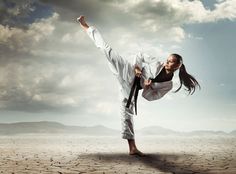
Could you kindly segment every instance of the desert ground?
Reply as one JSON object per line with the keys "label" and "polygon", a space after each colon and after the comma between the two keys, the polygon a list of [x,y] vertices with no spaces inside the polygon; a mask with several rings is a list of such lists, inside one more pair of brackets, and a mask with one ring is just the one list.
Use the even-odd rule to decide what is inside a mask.
{"label": "desert ground", "polygon": [[153,173],[164,174],[185,174],[192,173],[211,174],[215,173],[222,174],[236,174],[236,137],[230,136],[150,136],[136,136],[136,143],[139,149],[147,155],[143,157],[128,155],[127,141],[118,136],[86,136],[66,134],[65,135],[55,134],[28,134],[26,135],[20,135],[0,136],[0,173],[19,174],[29,173],[30,174],[46,173],[69,174],[89,173],[94,174],[120,173],[127,174],[131,173],[149,174]]}

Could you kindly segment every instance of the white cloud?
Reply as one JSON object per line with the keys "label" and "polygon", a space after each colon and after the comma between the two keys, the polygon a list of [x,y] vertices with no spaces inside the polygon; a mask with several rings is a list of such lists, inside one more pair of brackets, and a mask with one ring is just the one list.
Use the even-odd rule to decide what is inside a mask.
{"label": "white cloud", "polygon": [[[152,39],[159,42],[175,42],[179,43],[185,39],[188,34],[184,32],[183,25],[194,23],[198,23],[213,22],[224,19],[234,20],[236,15],[234,10],[236,5],[235,0],[218,1],[215,5],[215,9],[210,10],[205,7],[201,1],[175,0],[148,0],[150,1],[142,0],[120,1],[104,1],[96,2],[89,0],[85,2],[79,1],[73,1],[70,3],[65,3],[62,1],[58,1],[50,2],[51,5],[54,5],[56,11],[61,15],[61,19],[71,22],[79,13],[83,12],[91,24],[100,25],[105,29],[110,25],[114,25],[114,28],[109,30],[111,33],[115,33],[115,29],[121,37],[128,39],[137,37],[144,38],[147,40]],[[62,37],[62,41],[67,42],[78,42],[84,36],[79,32],[77,33],[67,33]]]}
{"label": "white cloud", "polygon": [[[154,26],[150,26],[156,28],[160,28],[159,23],[161,22],[157,20],[163,19],[167,17],[170,19],[166,21],[160,21],[166,23],[172,23],[176,24],[202,22],[213,22],[222,19],[230,19],[232,20],[236,18],[236,14],[235,10],[236,6],[235,0],[228,0],[218,1],[214,6],[216,7],[212,10],[206,9],[201,1],[177,0],[151,0],[147,1],[143,0],[136,0],[134,1],[123,1],[119,4],[115,3],[113,5],[121,9],[127,13],[131,13],[140,17],[144,15],[145,20],[144,24],[148,25],[153,24],[156,22],[158,23]],[[153,17],[157,17],[156,19]]]}
{"label": "white cloud", "polygon": [[199,40],[203,40],[203,37],[198,36],[194,36],[194,35],[189,33],[187,36],[189,37],[187,38]]}
{"label": "white cloud", "polygon": [[83,30],[80,30],[80,27],[79,30],[75,32],[70,32],[63,35],[61,40],[63,43],[67,43],[80,44],[84,41],[88,39],[87,38],[86,35],[85,35]]}
{"label": "white cloud", "polygon": [[34,96],[33,94],[32,100],[38,101],[42,101],[42,97],[40,95],[36,94]]}
{"label": "white cloud", "polygon": [[220,3],[215,4],[215,8],[216,7],[214,11],[212,11],[212,13],[209,18],[210,19],[213,21],[219,20],[221,19],[225,19],[234,20],[236,17],[236,10],[235,12],[236,6],[236,1],[234,0],[227,0],[223,1],[218,2]]}
{"label": "white cloud", "polygon": [[90,113],[96,114],[109,115],[113,113],[114,113],[114,112],[117,108],[117,107],[113,102],[103,101],[98,101],[100,102],[96,103],[94,107],[91,107],[94,109],[88,108],[86,109],[88,109],[87,112]]}
{"label": "white cloud", "polygon": [[[131,21],[131,25],[135,25],[138,30],[142,29],[141,33],[144,31],[158,34],[158,38],[162,40],[181,42],[182,40],[186,38],[186,34],[182,27],[184,24],[197,23],[215,22],[224,19],[234,20],[236,17],[236,1],[234,0],[219,1],[215,4],[215,8],[212,10],[206,9],[201,1],[175,0],[148,0],[150,1],[142,0],[137,0],[133,1],[122,1],[118,4],[119,3],[113,3],[114,8],[118,8],[127,14],[127,20],[132,20],[134,19],[140,23]],[[161,37],[165,35],[165,39]]]}
{"label": "white cloud", "polygon": [[0,25],[0,43],[7,46],[8,47],[12,50],[23,52],[28,52],[32,47],[36,46],[38,42],[44,39],[50,35],[53,31],[55,29],[53,23],[54,22],[58,19],[58,15],[59,14],[55,13],[52,15],[53,16],[46,19],[42,19],[29,25],[27,30],[15,27],[12,27]]}
{"label": "white cloud", "polygon": [[34,11],[36,9],[32,6],[32,2],[28,1],[24,1],[25,0],[21,1],[14,1],[15,5],[11,8],[8,8],[7,11],[10,15],[14,16],[25,15],[30,12]]}

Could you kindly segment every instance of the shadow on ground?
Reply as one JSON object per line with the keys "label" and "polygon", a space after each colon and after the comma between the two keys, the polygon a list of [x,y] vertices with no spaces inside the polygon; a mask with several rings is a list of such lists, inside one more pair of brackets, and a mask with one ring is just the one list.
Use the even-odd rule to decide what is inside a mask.
{"label": "shadow on ground", "polygon": [[190,154],[174,154],[152,153],[146,153],[146,157],[142,157],[130,155],[123,153],[94,153],[90,154],[83,154],[79,156],[82,158],[91,159],[96,160],[96,159],[100,161],[104,165],[111,163],[115,163],[118,168],[120,164],[124,167],[126,163],[128,167],[131,163],[133,165],[138,164],[142,164],[146,167],[154,168],[155,169],[159,171],[171,173],[176,174],[209,174],[210,170],[206,168],[204,169],[201,164],[201,166],[194,165],[194,161],[195,156]]}

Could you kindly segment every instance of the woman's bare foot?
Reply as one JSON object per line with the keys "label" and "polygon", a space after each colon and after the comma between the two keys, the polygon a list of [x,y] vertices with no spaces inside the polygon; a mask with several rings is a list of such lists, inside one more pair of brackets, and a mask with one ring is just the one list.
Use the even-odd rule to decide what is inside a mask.
{"label": "woman's bare foot", "polygon": [[80,23],[81,27],[85,29],[85,30],[90,27],[88,25],[85,21],[85,17],[82,15],[75,20]]}
{"label": "woman's bare foot", "polygon": [[130,155],[136,155],[140,156],[144,156],[146,155],[137,149],[134,149],[130,151],[129,154]]}

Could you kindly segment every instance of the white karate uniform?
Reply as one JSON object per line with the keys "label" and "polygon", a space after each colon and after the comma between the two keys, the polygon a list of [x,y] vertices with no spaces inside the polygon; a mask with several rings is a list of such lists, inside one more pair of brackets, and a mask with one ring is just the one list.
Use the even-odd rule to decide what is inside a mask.
{"label": "white karate uniform", "polygon": [[127,102],[132,85],[134,80],[135,74],[134,69],[135,65],[140,67],[140,69],[144,69],[142,71],[142,77],[140,81],[140,85],[141,85],[143,89],[142,96],[149,101],[157,100],[164,96],[167,92],[171,90],[173,86],[172,80],[164,82],[157,82],[151,83],[150,87],[146,88],[145,89],[143,83],[144,79],[155,78],[161,71],[164,66],[164,63],[159,61],[156,57],[152,57],[146,54],[140,52],[136,55],[134,59],[133,64],[127,60],[123,58],[106,43],[97,28],[90,26],[86,31],[88,35],[92,40],[97,47],[104,53],[108,61],[108,64],[111,70],[118,80],[120,85],[121,98],[121,103],[120,107],[122,118],[121,117],[122,125],[122,138],[127,139],[134,139],[134,126],[133,120],[134,110],[134,100],[133,98],[129,108],[125,107]]}

